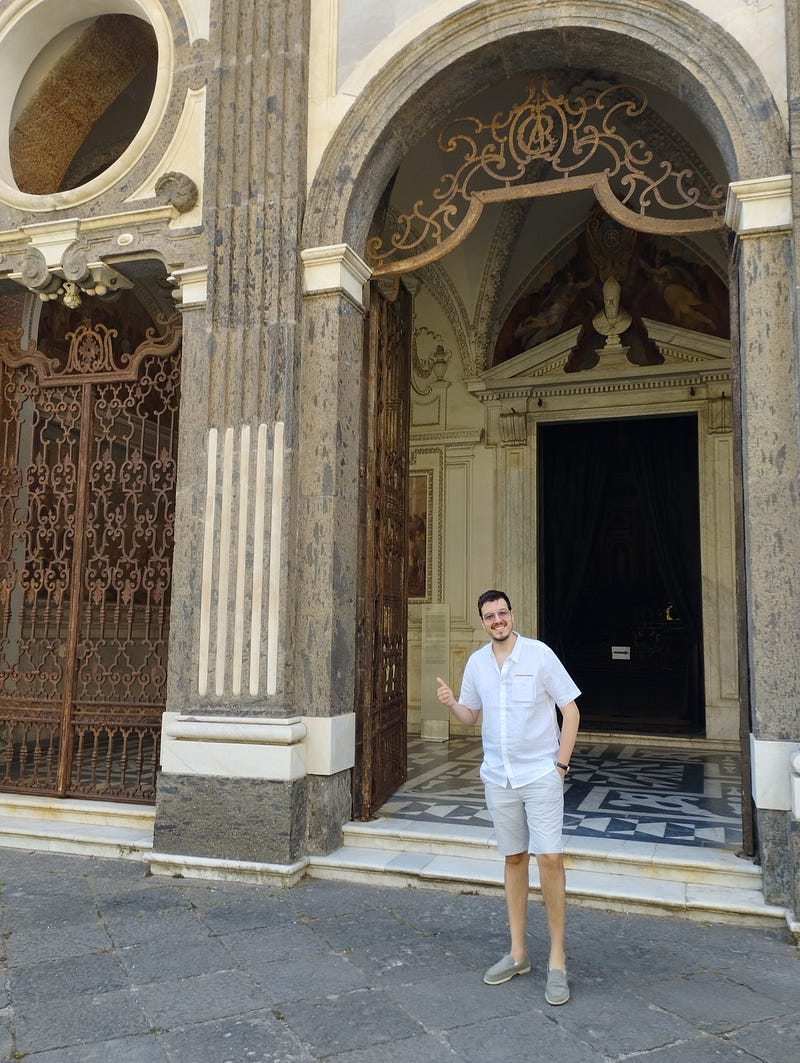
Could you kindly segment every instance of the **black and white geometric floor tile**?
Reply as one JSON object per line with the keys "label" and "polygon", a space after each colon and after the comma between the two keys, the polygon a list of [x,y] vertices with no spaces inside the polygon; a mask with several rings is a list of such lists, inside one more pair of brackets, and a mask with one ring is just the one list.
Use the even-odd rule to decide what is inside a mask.
{"label": "black and white geometric floor tile", "polygon": [[[607,838],[732,849],[742,845],[740,760],[736,754],[656,750],[632,744],[597,744],[585,740],[576,746],[565,788],[565,835]],[[491,826],[479,777],[481,751],[479,739],[455,738],[442,744],[411,738],[408,749],[409,778],[402,788],[380,808],[381,815],[427,822],[445,822],[458,825]]]}

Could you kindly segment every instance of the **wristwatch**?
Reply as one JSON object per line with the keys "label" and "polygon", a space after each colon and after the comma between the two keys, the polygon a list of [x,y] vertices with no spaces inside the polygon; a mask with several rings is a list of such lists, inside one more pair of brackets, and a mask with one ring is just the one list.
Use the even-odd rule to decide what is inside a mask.
{"label": "wristwatch", "polygon": [[562,769],[566,774],[569,770],[569,765],[555,760],[555,767]]}

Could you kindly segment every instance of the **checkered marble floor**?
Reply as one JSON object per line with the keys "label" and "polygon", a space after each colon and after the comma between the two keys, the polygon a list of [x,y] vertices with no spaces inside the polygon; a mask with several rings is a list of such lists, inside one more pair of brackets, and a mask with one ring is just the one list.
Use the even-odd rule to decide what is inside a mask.
{"label": "checkered marble floor", "polygon": [[[635,744],[593,743],[589,740],[580,742],[574,751],[565,788],[565,837],[578,836],[736,849],[742,844],[740,767],[737,753],[666,751]],[[441,744],[411,737],[408,748],[408,781],[379,811],[379,815],[419,821],[491,827],[479,774],[481,747],[478,739],[457,737]]]}

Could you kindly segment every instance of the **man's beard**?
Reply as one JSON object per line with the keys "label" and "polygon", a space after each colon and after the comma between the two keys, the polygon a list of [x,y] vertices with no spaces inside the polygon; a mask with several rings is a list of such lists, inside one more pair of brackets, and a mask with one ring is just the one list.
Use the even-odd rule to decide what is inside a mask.
{"label": "man's beard", "polygon": [[490,636],[496,641],[504,641],[508,639],[512,633],[512,629],[509,627],[508,631],[504,634],[500,633],[500,634],[490,631]]}

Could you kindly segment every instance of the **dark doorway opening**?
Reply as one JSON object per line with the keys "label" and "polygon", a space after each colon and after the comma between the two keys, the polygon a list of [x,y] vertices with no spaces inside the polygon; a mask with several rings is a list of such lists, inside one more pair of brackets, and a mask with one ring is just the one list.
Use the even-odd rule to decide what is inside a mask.
{"label": "dark doorway opening", "polygon": [[555,649],[581,688],[582,729],[660,734],[701,734],[704,730],[704,714],[697,422],[694,414],[539,426],[540,538],[540,629],[542,639]]}

